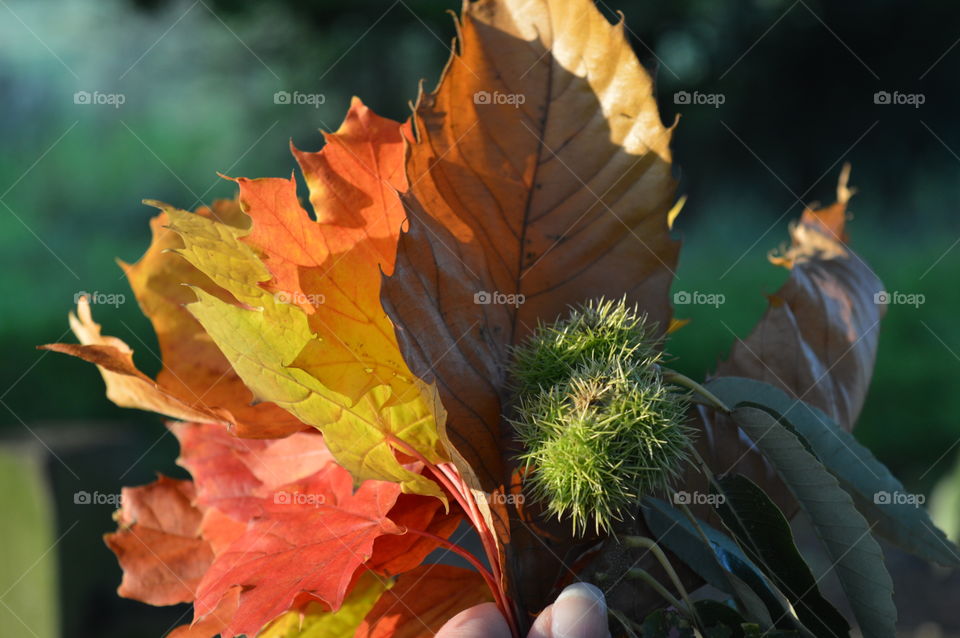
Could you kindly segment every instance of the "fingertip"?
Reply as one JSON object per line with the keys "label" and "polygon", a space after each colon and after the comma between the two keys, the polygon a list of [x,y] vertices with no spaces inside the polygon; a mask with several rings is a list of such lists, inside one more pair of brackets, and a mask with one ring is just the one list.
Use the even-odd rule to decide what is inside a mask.
{"label": "fingertip", "polygon": [[511,638],[511,633],[506,621],[497,607],[494,603],[486,603],[466,609],[447,621],[436,635],[436,638]]}
{"label": "fingertip", "polygon": [[570,585],[561,592],[553,606],[550,626],[552,632],[549,638],[606,638],[609,634],[606,602],[603,592],[594,585],[580,582]]}

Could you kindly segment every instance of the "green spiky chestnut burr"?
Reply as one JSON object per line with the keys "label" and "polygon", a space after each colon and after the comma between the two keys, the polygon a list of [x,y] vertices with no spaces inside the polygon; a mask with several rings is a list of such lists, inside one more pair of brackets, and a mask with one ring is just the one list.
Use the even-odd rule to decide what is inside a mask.
{"label": "green spiky chestnut burr", "polygon": [[595,301],[572,310],[568,317],[555,323],[540,325],[526,342],[515,349],[511,373],[516,397],[511,420],[521,451],[517,459],[524,468],[524,490],[528,497],[544,506],[549,515],[570,519],[575,533],[583,535],[592,524],[597,533],[611,531],[613,523],[633,514],[641,497],[666,492],[688,463],[693,430],[685,422],[690,400],[687,391],[668,382],[660,365],[663,357],[655,329],[638,310],[622,301]]}

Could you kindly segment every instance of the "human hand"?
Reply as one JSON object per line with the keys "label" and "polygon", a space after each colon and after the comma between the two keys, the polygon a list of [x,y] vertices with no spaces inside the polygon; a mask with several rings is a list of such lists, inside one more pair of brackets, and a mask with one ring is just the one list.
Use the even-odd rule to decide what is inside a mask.
{"label": "human hand", "polygon": [[[564,589],[553,604],[544,609],[533,624],[527,638],[609,638],[606,603],[602,592],[595,586],[585,583],[576,583]],[[487,603],[464,610],[447,622],[436,635],[436,638],[511,638],[511,633],[505,619],[493,603]]]}

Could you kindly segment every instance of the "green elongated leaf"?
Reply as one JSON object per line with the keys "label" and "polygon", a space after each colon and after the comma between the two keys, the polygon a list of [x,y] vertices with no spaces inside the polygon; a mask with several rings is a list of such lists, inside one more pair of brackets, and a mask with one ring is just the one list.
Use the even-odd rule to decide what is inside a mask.
{"label": "green elongated leaf", "polygon": [[882,551],[871,534],[871,527],[855,507],[851,497],[817,458],[805,448],[800,438],[781,424],[776,415],[757,407],[737,407],[733,413],[734,421],[751,439],[773,466],[811,520],[835,568],[864,635],[873,638],[894,637],[897,613],[892,599],[893,583],[884,565]]}
{"label": "green elongated leaf", "polygon": [[745,403],[762,405],[783,418],[808,446],[810,450],[841,483],[843,487],[856,496],[855,503],[877,533],[907,551],[927,560],[951,567],[960,567],[960,552],[933,523],[927,512],[879,460],[866,448],[822,411],[804,402],[794,399],[776,387],[750,379],[731,377],[720,377],[707,382],[706,387],[732,408]]}
{"label": "green elongated leaf", "polygon": [[716,508],[725,525],[739,542],[748,556],[757,563],[793,604],[801,621],[817,636],[848,636],[850,627],[841,614],[821,596],[813,575],[797,548],[788,522],[779,509],[757,485],[742,475],[730,475],[717,480],[717,486],[724,498]]}
{"label": "green elongated leaf", "polygon": [[[642,501],[644,519],[657,541],[666,547],[711,585],[734,596],[741,604],[748,619],[770,629],[780,620],[790,619],[799,624],[788,600],[767,578],[761,569],[754,564],[726,534],[698,520],[699,531],[692,523],[685,514],[660,499],[648,497]],[[709,543],[705,542],[700,529]]]}

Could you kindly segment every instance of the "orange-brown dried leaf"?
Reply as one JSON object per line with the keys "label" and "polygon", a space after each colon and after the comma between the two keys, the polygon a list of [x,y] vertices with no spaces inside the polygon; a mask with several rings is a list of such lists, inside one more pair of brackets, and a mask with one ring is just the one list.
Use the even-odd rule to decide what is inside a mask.
{"label": "orange-brown dried leaf", "polygon": [[72,355],[97,365],[106,385],[107,397],[118,406],[136,408],[155,412],[179,419],[206,422],[229,422],[229,413],[204,405],[192,405],[183,401],[138,370],[133,362],[133,350],[123,341],[115,337],[102,335],[100,325],[93,321],[89,303],[85,296],[78,300],[77,314],[71,312],[69,316],[70,325],[81,344],[47,344],[39,348]]}
{"label": "orange-brown dried leaf", "polygon": [[[847,430],[852,430],[866,396],[876,357],[880,321],[887,307],[876,302],[876,294],[883,290],[882,284],[866,263],[848,246],[845,226],[848,202],[854,191],[846,185],[850,170],[847,164],[841,173],[835,203],[820,210],[806,209],[798,222],[791,227],[792,246],[770,261],[790,269],[789,279],[771,296],[769,308],[749,335],[733,344],[729,358],[718,365],[716,376],[739,376],[763,381],[821,409]],[[708,415],[707,427],[712,429],[711,446],[702,450],[715,470],[723,471],[734,466],[764,487],[786,512],[796,511],[796,503],[763,458],[743,445],[731,420],[719,415]]]}
{"label": "orange-brown dried leaf", "polygon": [[117,556],[123,571],[123,578],[118,591],[119,595],[155,605],[169,605],[192,601],[197,587],[213,560],[213,552],[200,532],[202,514],[192,503],[195,493],[192,482],[162,477],[147,486],[122,489],[122,508],[118,513],[119,531],[105,535],[105,542]]}

